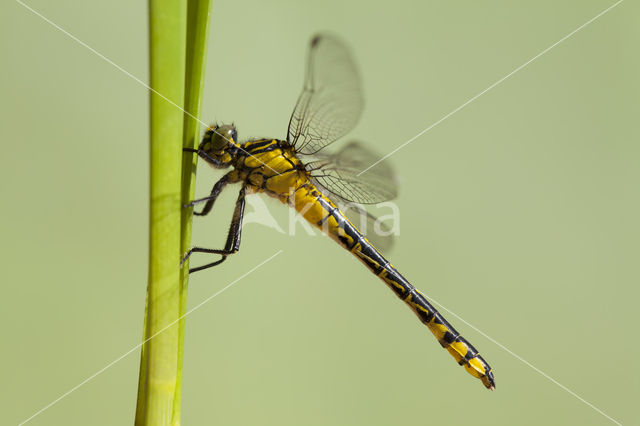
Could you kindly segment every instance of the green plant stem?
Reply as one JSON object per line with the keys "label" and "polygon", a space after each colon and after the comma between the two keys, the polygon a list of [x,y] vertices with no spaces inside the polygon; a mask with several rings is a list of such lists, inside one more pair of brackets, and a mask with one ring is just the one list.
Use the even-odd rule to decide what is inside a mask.
{"label": "green plant stem", "polygon": [[181,186],[183,115],[181,108],[184,99],[185,77],[186,25],[186,0],[149,0],[150,53],[150,85],[153,90],[150,94],[150,242],[149,272],[145,315],[144,338],[141,360],[136,425],[166,426],[179,424],[179,417],[174,416],[176,391],[180,388],[181,374],[180,356],[181,348],[180,328],[176,325],[181,309],[181,274],[179,264],[181,256]]}
{"label": "green plant stem", "polygon": [[[189,0],[187,14],[187,41],[186,64],[185,97],[184,105],[187,113],[184,117],[183,146],[187,148],[194,148],[198,145],[200,133],[200,120],[205,66],[206,60],[210,14],[212,0]],[[182,173],[182,201],[184,205],[194,199],[195,189],[195,174],[198,156],[193,155],[184,155]],[[184,342],[185,315],[187,304],[187,295],[189,262],[188,259],[182,269],[181,280],[180,331],[179,335],[180,341],[178,363],[182,365]],[[191,209],[183,209],[181,221],[181,249],[184,254],[190,247],[193,214]],[[181,381],[179,381],[174,402],[174,416],[180,419],[181,393]]]}

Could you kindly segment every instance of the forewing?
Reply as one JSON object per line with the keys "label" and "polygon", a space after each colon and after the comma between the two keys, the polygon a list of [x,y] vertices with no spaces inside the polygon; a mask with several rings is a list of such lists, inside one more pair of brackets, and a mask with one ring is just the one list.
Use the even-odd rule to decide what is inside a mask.
{"label": "forewing", "polygon": [[333,36],[321,33],[312,39],[308,53],[305,83],[290,119],[287,138],[298,154],[314,154],[350,131],[356,124],[362,112],[363,102],[361,83],[357,69],[348,49],[340,40]]}
{"label": "forewing", "polygon": [[341,150],[333,154],[317,154],[315,161],[309,162],[306,166],[311,178],[316,184],[339,200],[362,204],[374,204],[396,198],[397,194],[397,186],[392,168],[387,161],[381,161],[365,173],[359,174],[366,168],[380,160],[379,156],[366,148],[360,143],[356,141],[352,141]]}

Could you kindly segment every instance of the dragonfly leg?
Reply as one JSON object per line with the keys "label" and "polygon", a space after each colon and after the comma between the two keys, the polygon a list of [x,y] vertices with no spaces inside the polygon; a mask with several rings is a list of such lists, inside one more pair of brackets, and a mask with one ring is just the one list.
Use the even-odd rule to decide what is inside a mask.
{"label": "dragonfly leg", "polygon": [[211,249],[199,247],[194,247],[190,249],[181,261],[181,265],[190,257],[192,253],[205,253],[222,255],[219,260],[198,267],[192,268],[188,271],[191,273],[210,268],[219,264],[226,260],[226,256],[236,253],[239,249],[241,240],[242,226],[242,222],[244,214],[245,202],[245,186],[240,191],[236,204],[224,249]]}
{"label": "dragonfly leg", "polygon": [[202,198],[194,200],[183,206],[186,207],[191,207],[201,203],[206,202],[206,203],[202,210],[199,212],[194,211],[194,215],[201,216],[207,215],[211,210],[217,198],[220,193],[228,183],[229,178],[228,173],[215,183],[213,187],[209,196]]}
{"label": "dragonfly leg", "polygon": [[214,158],[207,154],[204,150],[191,148],[183,148],[183,152],[186,152],[195,153],[204,160],[211,164],[215,166],[219,166],[223,164],[221,161]]}

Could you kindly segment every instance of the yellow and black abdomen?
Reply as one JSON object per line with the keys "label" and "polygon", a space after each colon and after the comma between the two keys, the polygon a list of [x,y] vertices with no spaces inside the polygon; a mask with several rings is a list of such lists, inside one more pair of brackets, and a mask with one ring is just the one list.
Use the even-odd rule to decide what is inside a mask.
{"label": "yellow and black abdomen", "polygon": [[495,384],[491,368],[472,345],[458,333],[455,329],[412,284],[407,281],[368,241],[343,214],[333,202],[318,191],[314,185],[309,182],[300,186],[290,198],[289,202],[305,219],[335,240],[359,259],[375,274],[383,280],[391,290],[411,308],[418,317],[430,330],[441,344],[468,373],[481,380],[485,387],[494,390]]}
{"label": "yellow and black abdomen", "polygon": [[343,214],[335,204],[321,192],[309,179],[309,174],[286,141],[264,139],[248,142],[243,145],[246,154],[236,165],[239,180],[243,180],[253,190],[269,194],[292,206],[310,223],[321,230],[353,254],[375,274],[384,281],[391,290],[411,308],[418,317],[430,330],[445,349],[472,375],[480,379],[487,388],[493,389],[495,385],[491,369],[474,347],[455,330],[422,294],[399,273],[368,241]]}

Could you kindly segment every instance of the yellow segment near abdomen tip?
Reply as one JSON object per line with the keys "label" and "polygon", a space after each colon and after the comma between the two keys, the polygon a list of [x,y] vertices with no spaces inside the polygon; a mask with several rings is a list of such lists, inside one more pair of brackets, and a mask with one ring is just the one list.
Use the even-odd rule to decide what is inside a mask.
{"label": "yellow segment near abdomen tip", "polygon": [[465,363],[464,367],[469,373],[475,377],[479,378],[483,378],[486,374],[486,370],[483,364],[476,358],[472,358],[467,365]]}
{"label": "yellow segment near abdomen tip", "polygon": [[455,341],[448,346],[447,349],[454,357],[455,358],[459,361],[465,357],[467,353],[468,349],[467,345],[462,342],[458,341]]}

